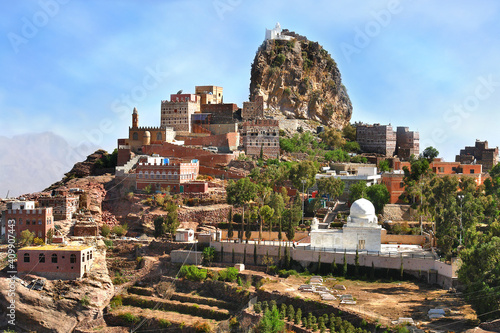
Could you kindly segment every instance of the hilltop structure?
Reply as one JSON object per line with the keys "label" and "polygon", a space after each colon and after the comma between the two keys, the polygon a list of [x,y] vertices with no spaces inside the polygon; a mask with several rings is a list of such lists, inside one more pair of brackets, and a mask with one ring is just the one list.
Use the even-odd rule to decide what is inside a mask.
{"label": "hilltop structure", "polygon": [[294,37],[286,35],[282,34],[282,30],[281,26],[279,22],[277,22],[274,29],[266,29],[265,40],[290,40]]}
{"label": "hilltop structure", "polygon": [[397,131],[393,131],[392,125],[386,125],[375,124],[371,125],[356,125],[356,140],[360,146],[361,150],[366,153],[371,153],[380,154],[389,157],[396,155],[401,159],[405,160],[410,158],[412,155],[417,156],[419,155],[419,133],[414,131],[409,131],[409,127],[397,127]]}
{"label": "hilltop structure", "polygon": [[493,168],[498,162],[499,153],[498,151],[498,147],[492,148],[488,148],[488,141],[484,141],[476,140],[475,146],[466,146],[465,149],[460,150],[460,154],[456,156],[455,161],[464,164],[481,164],[483,167],[483,171],[487,172]]}

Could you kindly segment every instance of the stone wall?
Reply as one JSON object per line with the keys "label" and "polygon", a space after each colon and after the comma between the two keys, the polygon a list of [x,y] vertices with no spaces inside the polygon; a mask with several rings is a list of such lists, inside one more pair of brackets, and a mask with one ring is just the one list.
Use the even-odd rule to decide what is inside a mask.
{"label": "stone wall", "polygon": [[79,225],[77,223],[74,227],[74,233],[73,231],[74,236],[98,236],[99,234],[99,227],[96,225],[87,225],[83,224]]}
{"label": "stone wall", "polygon": [[[214,224],[227,221],[227,219],[231,205],[219,205],[218,209],[211,208],[197,207],[190,209],[184,209],[178,210],[178,217],[180,221],[197,222],[201,224]],[[233,214],[241,213],[241,208],[233,208]]]}
{"label": "stone wall", "polygon": [[410,205],[388,204],[384,206],[383,220],[400,221],[413,221],[418,220],[418,216],[416,214],[416,210],[412,209]]}

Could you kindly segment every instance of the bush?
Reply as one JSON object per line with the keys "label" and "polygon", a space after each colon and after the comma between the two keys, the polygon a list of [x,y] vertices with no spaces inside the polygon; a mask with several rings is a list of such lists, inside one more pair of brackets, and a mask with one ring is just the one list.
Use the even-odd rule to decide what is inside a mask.
{"label": "bush", "polygon": [[40,238],[37,237],[33,239],[35,240],[33,241],[35,245],[43,245],[46,243]]}
{"label": "bush", "polygon": [[167,328],[171,326],[172,325],[171,322],[165,319],[160,319],[159,318],[158,323],[161,329],[162,328]]}
{"label": "bush", "polygon": [[80,300],[80,304],[85,307],[86,307],[90,304],[90,300],[88,296],[86,295],[84,295]]}
{"label": "bush", "polygon": [[278,273],[279,277],[286,278],[292,275],[298,275],[298,273],[294,270],[289,270],[281,269],[283,270],[279,270]]}
{"label": "bush", "polygon": [[135,316],[129,312],[121,314],[119,316],[120,320],[121,319],[128,323],[136,323],[140,321],[140,318]]}
{"label": "bush", "polygon": [[108,237],[111,231],[110,227],[106,224],[103,224],[101,227],[101,235],[104,237]]}
{"label": "bush", "polygon": [[195,281],[196,282],[205,280],[207,277],[207,270],[205,269],[198,269],[196,266],[192,265],[187,265],[189,266],[182,266],[179,273],[179,276],[187,279],[191,281]]}
{"label": "bush", "polygon": [[238,274],[239,274],[237,269],[233,267],[227,267],[227,268],[219,272],[219,280],[229,282],[234,282],[237,280]]}
{"label": "bush", "polygon": [[122,225],[120,225],[113,227],[112,232],[118,236],[120,237],[125,235],[127,233],[128,229],[128,225],[126,224]]}
{"label": "bush", "polygon": [[198,332],[207,333],[212,332],[212,328],[210,324],[206,322],[202,323],[198,322],[197,321],[194,325],[196,332]]}
{"label": "bush", "polygon": [[109,249],[113,247],[113,241],[108,239],[105,239],[104,242],[105,246]]}
{"label": "bush", "polygon": [[112,310],[113,309],[119,307],[123,305],[123,300],[121,295],[115,295],[111,300],[109,304]]}

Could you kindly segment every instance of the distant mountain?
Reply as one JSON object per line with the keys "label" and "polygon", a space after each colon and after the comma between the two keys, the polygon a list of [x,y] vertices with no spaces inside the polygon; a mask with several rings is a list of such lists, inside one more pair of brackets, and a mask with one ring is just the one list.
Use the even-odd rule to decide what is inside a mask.
{"label": "distant mountain", "polygon": [[76,162],[84,160],[88,154],[96,150],[96,146],[90,147],[83,146],[79,147],[73,147],[62,137],[50,132],[42,133],[27,133],[9,138],[0,136],[0,197],[4,198],[9,191],[9,197],[13,197],[28,193],[40,191],[62,178],[64,174],[71,170],[73,166]]}

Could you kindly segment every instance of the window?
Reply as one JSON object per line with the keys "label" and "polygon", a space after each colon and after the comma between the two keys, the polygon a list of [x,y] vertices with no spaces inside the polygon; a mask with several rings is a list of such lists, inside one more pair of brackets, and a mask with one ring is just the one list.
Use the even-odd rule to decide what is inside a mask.
{"label": "window", "polygon": [[475,173],[473,168],[472,170],[471,168],[470,173],[470,174],[474,174]]}
{"label": "window", "polygon": [[90,253],[87,253],[87,261],[90,260]]}
{"label": "window", "polygon": [[134,132],[132,137],[134,141],[135,140],[138,140],[138,133],[136,132]]}
{"label": "window", "polygon": [[42,236],[42,231],[38,231],[38,237],[41,238]]}
{"label": "window", "polygon": [[94,252],[90,251],[90,259],[93,259],[93,253]]}
{"label": "window", "polygon": [[[26,225],[30,225],[30,221],[28,219],[26,222]],[[21,225],[21,221],[20,219],[20,223]]]}
{"label": "window", "polygon": [[160,132],[158,132],[156,138],[159,142],[160,141],[162,140],[162,133]]}
{"label": "window", "polygon": [[364,250],[365,248],[365,240],[359,240],[358,243],[358,249],[360,250]]}
{"label": "window", "polygon": [[76,263],[76,256],[75,254],[71,254],[70,257],[70,263]]}
{"label": "window", "polygon": [[42,225],[42,220],[39,220],[38,223],[40,225]]}
{"label": "window", "polygon": [[444,172],[444,167],[439,167],[439,172]]}
{"label": "window", "polygon": [[58,261],[58,259],[57,254],[52,254],[51,258],[51,262],[53,263],[57,263]]}
{"label": "window", "polygon": [[141,170],[138,175],[138,178],[141,179],[143,178],[143,174]]}
{"label": "window", "polygon": [[82,254],[82,262],[85,262],[85,254]]}
{"label": "window", "polygon": [[39,256],[39,263],[45,263],[45,255],[44,253],[40,253]]}
{"label": "window", "polygon": [[30,261],[30,257],[29,253],[25,253],[24,256],[24,261],[25,263],[29,263]]}

